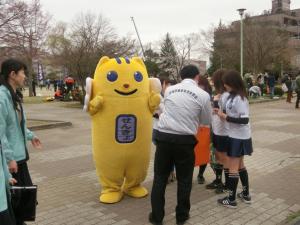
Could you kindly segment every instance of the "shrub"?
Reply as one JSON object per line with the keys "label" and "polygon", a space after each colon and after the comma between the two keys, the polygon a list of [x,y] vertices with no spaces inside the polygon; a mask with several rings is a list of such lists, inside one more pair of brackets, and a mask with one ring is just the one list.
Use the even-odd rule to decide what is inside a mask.
{"label": "shrub", "polygon": [[284,93],[281,87],[282,86],[275,86],[274,93],[275,96],[280,96],[280,97],[284,95]]}

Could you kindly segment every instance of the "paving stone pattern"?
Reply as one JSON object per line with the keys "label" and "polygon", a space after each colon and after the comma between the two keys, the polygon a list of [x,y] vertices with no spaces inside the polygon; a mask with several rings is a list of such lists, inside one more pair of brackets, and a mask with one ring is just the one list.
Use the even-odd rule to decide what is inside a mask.
{"label": "paving stone pattern", "polygon": [[[150,209],[150,198],[135,199],[125,196],[120,204],[108,205],[99,203],[98,199],[101,188],[94,168],[91,149],[91,129],[90,118],[80,110],[61,107],[61,103],[25,105],[28,118],[36,119],[60,120],[72,122],[73,126],[69,128],[59,128],[37,131],[36,133],[41,139],[44,147],[41,151],[30,148],[30,158],[29,166],[33,180],[39,187],[38,198],[39,202],[36,222],[29,225],[77,225],[108,224],[119,225],[133,224],[138,225],[148,224],[147,220]],[[299,191],[300,183],[300,110],[295,110],[293,106],[281,101],[251,105],[251,122],[254,146],[254,154],[250,157],[246,157],[245,162],[249,172],[251,193],[254,201],[250,206],[238,201],[238,209],[234,210],[221,207],[216,202],[222,195],[215,195],[213,191],[206,190],[204,186],[196,184],[197,169],[195,169],[193,187],[191,199],[192,205],[190,215],[191,217],[187,224],[200,225],[212,224],[221,225],[225,224],[238,225],[243,224],[252,225],[261,224],[265,225],[278,224],[285,220],[288,215],[300,210],[300,195]],[[175,224],[175,217],[174,210],[176,206],[176,181],[167,186],[166,195],[166,216],[163,224]],[[154,145],[148,175],[144,184],[151,191],[153,176],[153,157],[155,150]],[[214,176],[211,168],[207,167],[205,174],[206,183],[211,182]]]}

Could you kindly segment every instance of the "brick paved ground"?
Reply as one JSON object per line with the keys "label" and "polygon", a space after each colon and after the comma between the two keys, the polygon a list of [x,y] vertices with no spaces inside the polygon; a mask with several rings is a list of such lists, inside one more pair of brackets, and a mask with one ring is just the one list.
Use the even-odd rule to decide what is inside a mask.
{"label": "brick paved ground", "polygon": [[[86,225],[95,224],[112,224],[116,225],[135,224],[147,224],[147,216],[150,209],[150,201],[149,197],[139,200],[126,197],[121,203],[113,205],[106,205],[98,203],[98,197],[100,189],[95,172],[92,159],[91,150],[90,118],[79,109],[62,108],[59,102],[39,105],[25,105],[28,118],[71,121],[74,127],[37,131],[37,135],[41,138],[44,146],[42,151],[30,149],[31,158],[29,165],[34,182],[40,186],[38,195],[39,203],[36,223],[29,224],[45,225],[82,224]],[[213,191],[206,190],[203,185],[198,185],[195,180],[193,184],[191,218],[187,224],[230,224],[234,225],[243,224],[277,224],[284,220],[289,214],[300,210],[300,195],[299,191],[300,181],[300,110],[294,110],[293,105],[289,105],[282,101],[277,102],[251,105],[253,136],[255,151],[252,157],[246,158],[246,164],[248,168],[251,182],[251,190],[253,198],[253,204],[249,206],[238,201],[238,210],[227,209],[217,205],[216,200],[221,196],[216,196]],[[176,202],[176,183],[172,183],[167,187],[166,200],[166,211],[165,224],[175,224],[174,213]],[[150,189],[153,176],[153,162],[151,161],[148,176],[144,185]],[[209,167],[205,173],[207,182],[212,181],[213,177],[212,171]]]}

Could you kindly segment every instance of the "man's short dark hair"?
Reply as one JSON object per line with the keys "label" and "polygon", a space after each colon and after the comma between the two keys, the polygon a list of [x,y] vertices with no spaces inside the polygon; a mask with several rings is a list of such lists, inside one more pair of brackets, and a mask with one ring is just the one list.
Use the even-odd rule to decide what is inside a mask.
{"label": "man's short dark hair", "polygon": [[197,67],[193,65],[188,65],[184,67],[183,67],[180,72],[181,79],[183,80],[188,78],[193,79],[198,75],[200,74],[200,73]]}

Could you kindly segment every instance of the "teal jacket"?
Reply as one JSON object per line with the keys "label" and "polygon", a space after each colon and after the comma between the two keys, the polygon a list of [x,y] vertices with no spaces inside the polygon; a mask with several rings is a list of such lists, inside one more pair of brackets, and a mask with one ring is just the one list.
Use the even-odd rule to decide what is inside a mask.
{"label": "teal jacket", "polygon": [[[9,186],[8,182],[11,177],[11,175],[8,171],[7,165],[4,153],[2,149],[1,141],[0,143],[0,212],[1,212],[7,209],[7,201],[8,201],[6,192],[7,193],[9,193]],[[4,118],[1,113],[0,116],[0,140],[4,134],[5,131],[4,126]]]}
{"label": "teal jacket", "polygon": [[[25,114],[23,111],[23,121],[22,126],[19,122],[18,116],[16,111],[14,108],[12,98],[9,91],[5,86],[1,85],[0,88],[0,128],[1,132],[4,131],[4,133],[1,138],[2,148],[7,162],[14,160],[19,163],[25,161],[29,159],[26,142],[33,139],[34,135],[28,128],[27,130],[26,123]],[[22,128],[25,131],[23,136]]]}
{"label": "teal jacket", "polygon": [[[8,201],[7,197],[7,193],[9,193],[9,180],[11,177],[11,175],[8,170],[5,157],[0,144],[0,212],[4,211],[8,209],[8,206],[7,201]],[[1,136],[1,132],[3,133],[1,130],[0,132],[0,138]]]}

